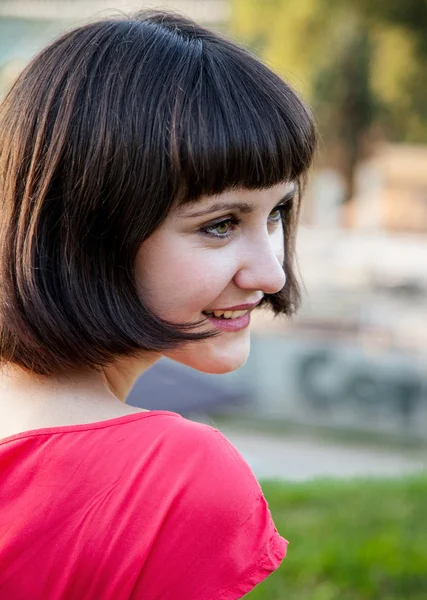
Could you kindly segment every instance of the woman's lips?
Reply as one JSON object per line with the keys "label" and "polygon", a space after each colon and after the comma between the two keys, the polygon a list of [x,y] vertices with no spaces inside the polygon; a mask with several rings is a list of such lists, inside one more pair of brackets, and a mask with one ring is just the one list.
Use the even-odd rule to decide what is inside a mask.
{"label": "woman's lips", "polygon": [[250,310],[254,308],[260,304],[263,299],[264,298],[262,298],[255,302],[238,305],[232,307],[224,308],[217,308],[214,310],[221,311],[225,311],[223,312],[229,311],[246,310]]}
{"label": "woman's lips", "polygon": [[246,328],[250,323],[250,310],[245,314],[236,318],[230,318],[228,319],[220,317],[216,317],[213,315],[205,315],[208,321],[209,321],[218,329],[231,332],[239,331]]}

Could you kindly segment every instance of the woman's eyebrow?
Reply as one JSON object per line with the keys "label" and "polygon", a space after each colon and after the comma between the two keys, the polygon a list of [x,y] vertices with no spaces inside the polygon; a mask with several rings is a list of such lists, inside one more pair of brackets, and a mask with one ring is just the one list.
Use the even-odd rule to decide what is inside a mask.
{"label": "woman's eyebrow", "polygon": [[[224,202],[220,202],[211,205],[205,209],[187,214],[184,215],[185,218],[192,218],[205,216],[212,213],[217,212],[234,210],[238,210],[245,214],[251,214],[255,212],[257,208],[253,205],[245,202],[234,202],[230,203]],[[282,204],[290,200],[292,200],[295,194],[295,188],[285,194],[286,195],[275,204],[278,205]]]}
{"label": "woman's eyebrow", "polygon": [[226,211],[233,210],[239,210],[243,213],[250,214],[256,211],[254,206],[248,203],[244,202],[236,202],[230,203],[224,202],[220,202],[211,205],[205,209],[195,212],[190,213],[185,215],[184,214],[185,218],[191,218],[203,216],[207,215],[214,212]]}

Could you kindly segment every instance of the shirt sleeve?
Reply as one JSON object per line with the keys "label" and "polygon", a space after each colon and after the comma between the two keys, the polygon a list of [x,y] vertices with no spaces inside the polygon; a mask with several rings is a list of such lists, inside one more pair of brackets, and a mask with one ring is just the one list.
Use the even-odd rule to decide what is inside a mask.
{"label": "shirt sleeve", "polygon": [[185,484],[180,487],[168,516],[144,566],[132,599],[169,600],[237,600],[241,598],[279,566],[286,553],[287,541],[278,534],[259,484],[249,466],[234,446],[219,431],[207,426],[193,423],[181,440],[174,459],[181,465],[179,477],[185,473]]}

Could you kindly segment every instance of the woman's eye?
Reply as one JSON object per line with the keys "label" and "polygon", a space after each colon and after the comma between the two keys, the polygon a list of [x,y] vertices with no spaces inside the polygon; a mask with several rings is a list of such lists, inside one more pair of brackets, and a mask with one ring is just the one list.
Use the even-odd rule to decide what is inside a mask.
{"label": "woman's eye", "polygon": [[275,222],[279,221],[282,219],[282,215],[284,207],[282,206],[278,206],[271,212],[269,216],[269,220]]}
{"label": "woman's eye", "polygon": [[230,229],[230,222],[226,221],[223,222],[218,224],[210,227],[210,229],[221,235],[224,235],[228,233]]}
{"label": "woman's eye", "polygon": [[225,239],[229,237],[233,232],[235,227],[240,223],[240,219],[234,218],[229,218],[220,222],[212,224],[202,228],[200,231],[204,234],[221,239]]}

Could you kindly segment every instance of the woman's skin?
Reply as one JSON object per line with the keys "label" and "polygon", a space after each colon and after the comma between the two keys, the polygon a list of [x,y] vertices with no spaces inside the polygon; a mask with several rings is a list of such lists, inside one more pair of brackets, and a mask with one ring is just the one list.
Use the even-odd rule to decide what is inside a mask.
{"label": "woman's skin", "polygon": [[[207,317],[203,312],[259,302],[264,295],[278,292],[285,285],[283,231],[278,206],[294,192],[294,184],[284,183],[265,190],[232,190],[215,197],[203,198],[195,203],[173,209],[159,228],[142,244],[137,259],[136,270],[141,296],[159,316],[173,322],[196,322]],[[68,377],[37,377],[24,372],[18,367],[7,365],[0,371],[0,438],[32,429],[98,421],[142,411],[123,403],[137,378],[161,357],[160,353],[146,353],[130,358],[123,358],[97,372],[74,373]],[[204,372],[224,373],[237,369],[247,360],[250,346],[249,326],[236,331],[220,331],[219,336],[163,353],[167,357]],[[200,327],[212,329],[215,321],[207,321]],[[211,210],[218,202],[224,205],[221,209]],[[196,215],[202,211],[208,211],[203,215]]]}

